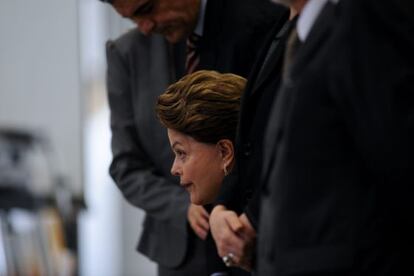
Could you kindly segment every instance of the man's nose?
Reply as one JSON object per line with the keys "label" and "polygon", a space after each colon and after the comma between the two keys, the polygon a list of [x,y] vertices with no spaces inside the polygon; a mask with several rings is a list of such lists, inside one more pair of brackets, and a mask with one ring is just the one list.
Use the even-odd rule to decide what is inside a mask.
{"label": "man's nose", "polygon": [[152,33],[155,27],[155,22],[149,19],[134,19],[134,22],[137,24],[140,31],[141,32],[145,35],[148,35]]}

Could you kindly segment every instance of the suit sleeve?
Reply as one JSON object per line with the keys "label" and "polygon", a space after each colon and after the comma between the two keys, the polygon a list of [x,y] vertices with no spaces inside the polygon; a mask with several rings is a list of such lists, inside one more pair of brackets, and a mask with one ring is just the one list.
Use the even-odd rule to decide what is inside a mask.
{"label": "suit sleeve", "polygon": [[[186,213],[189,203],[189,198],[185,190],[178,185],[159,173],[151,158],[145,151],[141,145],[136,129],[134,118],[134,112],[132,104],[132,94],[130,80],[130,74],[126,57],[123,57],[121,52],[117,46],[117,42],[108,42],[106,48],[108,68],[107,75],[107,85],[108,99],[111,113],[110,118],[110,124],[112,133],[111,146],[113,155],[113,159],[109,170],[112,177],[125,198],[133,205],[142,209],[149,215],[160,220],[179,220],[186,219]],[[184,228],[186,223],[182,223]]]}
{"label": "suit sleeve", "polygon": [[[259,215],[261,200],[262,183],[260,180],[260,173],[258,173],[257,178],[250,179],[249,182],[241,181],[238,166],[237,168],[237,161],[235,166],[230,175],[225,178],[218,198],[217,203],[226,206],[226,208],[233,210],[240,214],[240,213],[244,212],[248,218],[253,227],[257,230],[257,224]],[[266,16],[277,20],[271,24],[267,23],[258,24],[257,29],[264,26],[270,29],[272,31],[262,32],[262,39],[257,39],[258,44],[255,48],[259,48],[261,49],[256,56],[256,59],[251,71],[246,89],[247,92],[254,88],[258,72],[261,70],[264,60],[268,53],[270,45],[273,41],[275,36],[284,26],[288,16],[288,12],[283,6],[276,6],[274,11],[272,8],[273,15]],[[243,96],[242,104],[242,114],[240,114],[240,121],[242,121],[244,116],[251,116],[248,112],[243,113],[243,101],[248,101],[248,96]],[[262,143],[258,144],[254,144],[256,148],[262,148]],[[241,141],[236,141],[236,147],[240,147]],[[261,167],[260,165],[255,164],[259,172]],[[237,135],[241,135],[239,131]],[[256,136],[256,140],[260,139]],[[262,153],[258,153],[260,157]],[[236,155],[236,161],[238,158]]]}
{"label": "suit sleeve", "polygon": [[239,182],[238,169],[236,164],[235,166],[229,175],[224,178],[219,194],[215,203],[217,205],[224,205],[228,209],[230,209],[238,213],[241,213],[244,200],[244,189],[240,186]]}
{"label": "suit sleeve", "polygon": [[215,203],[217,205],[222,205],[229,209],[234,211],[239,214],[245,213],[253,227],[253,228],[257,230],[259,213],[260,209],[260,201],[262,186],[262,184],[258,182],[258,183],[250,188],[240,187],[239,177],[236,171],[233,170],[224,180],[218,197]]}

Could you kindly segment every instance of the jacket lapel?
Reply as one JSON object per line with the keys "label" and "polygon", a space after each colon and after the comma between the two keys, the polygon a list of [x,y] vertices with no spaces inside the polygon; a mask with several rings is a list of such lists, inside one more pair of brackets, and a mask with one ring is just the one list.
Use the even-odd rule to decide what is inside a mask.
{"label": "jacket lapel", "polygon": [[279,150],[278,146],[281,138],[284,126],[287,109],[294,98],[292,94],[297,79],[300,78],[300,74],[309,62],[315,55],[323,44],[326,39],[328,39],[332,30],[335,14],[335,5],[329,1],[328,1],[312,28],[306,41],[301,45],[293,62],[291,74],[293,77],[283,82],[273,105],[267,128],[264,146],[267,146],[267,151],[265,150],[262,175],[263,181],[267,182],[269,176]]}
{"label": "jacket lapel", "polygon": [[[263,48],[261,52],[260,57],[256,63],[254,71],[255,73],[251,82],[252,87],[249,89],[251,94],[255,94],[268,78],[271,73],[275,73],[274,67],[280,62],[280,58],[283,54],[284,47],[279,43],[283,41],[278,41],[278,44],[270,57],[267,58],[266,64],[263,64],[267,56],[269,50],[276,36],[279,40],[283,39],[283,35],[279,33],[282,27],[283,29],[286,22],[287,18],[282,18],[278,23],[272,31],[271,34],[266,42],[267,46]],[[278,77],[279,73],[273,77]]]}
{"label": "jacket lapel", "polygon": [[257,80],[254,84],[254,88],[252,89],[252,93],[254,93],[259,90],[260,90],[261,86],[268,80],[274,78],[279,78],[281,74],[280,70],[282,69],[280,67],[279,70],[274,70],[281,64],[283,57],[284,48],[283,34],[276,34],[277,36],[276,40],[277,39],[278,41],[276,47],[264,66],[261,70],[260,74],[258,76]]}
{"label": "jacket lapel", "polygon": [[331,1],[327,1],[327,2],[311,29],[311,30],[306,40],[302,44],[299,49],[292,65],[292,76],[297,76],[298,73],[300,73],[319,51],[321,46],[329,38],[333,28],[334,28],[333,24],[335,21],[335,5]]}

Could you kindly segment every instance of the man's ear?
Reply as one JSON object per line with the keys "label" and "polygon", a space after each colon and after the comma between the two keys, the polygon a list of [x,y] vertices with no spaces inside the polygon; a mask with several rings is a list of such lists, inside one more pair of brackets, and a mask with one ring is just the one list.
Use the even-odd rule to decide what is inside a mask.
{"label": "man's ear", "polygon": [[221,140],[217,142],[217,145],[221,155],[223,162],[223,167],[224,165],[227,169],[232,163],[234,158],[234,146],[232,141],[228,139],[221,139]]}

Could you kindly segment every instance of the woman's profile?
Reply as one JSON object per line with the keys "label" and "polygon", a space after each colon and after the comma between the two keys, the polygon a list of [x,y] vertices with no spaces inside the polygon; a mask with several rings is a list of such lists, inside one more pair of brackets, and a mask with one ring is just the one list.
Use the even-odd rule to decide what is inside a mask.
{"label": "woman's profile", "polygon": [[157,115],[162,124],[168,129],[168,135],[171,147],[175,155],[175,159],[171,169],[172,174],[180,177],[180,184],[189,192],[192,203],[202,205],[212,203],[218,194],[224,178],[233,167],[234,159],[234,142],[240,106],[240,98],[246,83],[245,78],[232,74],[222,74],[215,71],[208,71],[202,70],[186,76],[170,86],[163,94],[159,96],[156,108]]}

